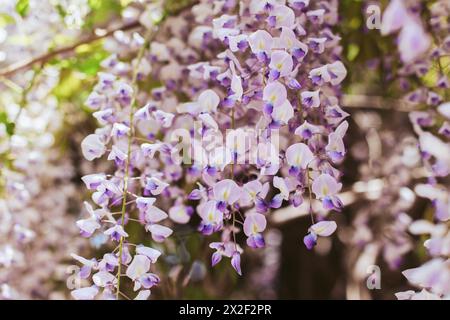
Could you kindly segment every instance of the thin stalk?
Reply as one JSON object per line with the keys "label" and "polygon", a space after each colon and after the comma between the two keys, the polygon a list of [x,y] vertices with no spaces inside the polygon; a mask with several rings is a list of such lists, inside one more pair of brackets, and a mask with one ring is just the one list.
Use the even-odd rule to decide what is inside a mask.
{"label": "thin stalk", "polygon": [[309,196],[309,211],[312,223],[313,224],[315,224],[313,213],[312,202],[312,192],[311,188],[309,167],[306,168],[307,174],[307,184]]}
{"label": "thin stalk", "polygon": [[235,247],[235,251],[238,251],[237,248],[236,236],[235,231],[235,226],[236,220],[235,213],[233,210],[233,230],[232,235],[233,233],[233,239]]}
{"label": "thin stalk", "polygon": [[[232,231],[235,248],[236,252],[237,250],[237,246],[235,230],[236,217],[235,216],[235,212],[233,209],[232,214],[233,224]],[[231,126],[234,131],[235,128],[235,109],[233,106],[231,113]],[[234,155],[233,153],[233,157],[231,167],[231,177],[234,181],[234,177],[235,173],[234,171],[235,167],[234,160],[235,162]]]}
{"label": "thin stalk", "polygon": [[19,110],[14,119],[13,118],[13,123],[16,124],[20,117],[22,113],[23,109],[25,109],[27,101],[27,97],[30,92],[32,89],[37,79],[42,70],[42,66],[41,68],[37,68],[34,72],[32,77],[28,85],[23,90],[21,94],[21,99],[19,105]]}
{"label": "thin stalk", "polygon": [[[137,83],[138,71],[141,62],[145,52],[147,46],[151,38],[155,33],[155,29],[148,29],[145,35],[145,39],[144,43],[140,49],[137,56],[136,63],[133,70],[132,79],[132,83],[133,90],[132,99],[130,105],[130,112],[129,119],[130,131],[128,135],[128,142],[127,157],[125,163],[125,171],[123,193],[123,197],[121,213],[121,225],[124,225],[124,219],[126,211],[127,203],[128,186],[130,170],[131,147],[134,134],[133,124],[134,118],[134,111],[136,103],[138,87]],[[122,258],[124,237],[121,236],[119,243],[119,260],[117,276],[117,283],[116,298],[119,299],[120,293],[120,278],[122,266],[121,260]]]}
{"label": "thin stalk", "polygon": [[[234,131],[235,127],[235,110],[233,106],[231,113],[231,127]],[[231,165],[231,179],[234,180],[235,170],[235,162],[234,155],[233,153],[233,157]]]}

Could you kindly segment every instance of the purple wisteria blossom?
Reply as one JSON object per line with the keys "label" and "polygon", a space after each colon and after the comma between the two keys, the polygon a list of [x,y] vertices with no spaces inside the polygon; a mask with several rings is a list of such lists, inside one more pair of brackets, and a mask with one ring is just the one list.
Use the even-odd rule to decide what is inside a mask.
{"label": "purple wisteria blossom", "polygon": [[[221,233],[221,241],[211,243],[213,267],[226,257],[236,272],[242,274],[241,261],[244,251],[238,242],[237,233],[244,232],[249,249],[263,248],[266,244],[264,235],[272,210],[288,205],[300,206],[306,194],[311,201],[320,201],[326,210],[341,210],[339,172],[332,165],[340,163],[345,155],[344,138],[348,125],[344,120],[348,115],[339,106],[337,97],[340,85],[347,73],[339,58],[338,36],[332,34],[331,28],[337,19],[336,0],[330,3],[302,1],[250,1],[216,3],[218,10],[212,10],[212,2],[202,1],[185,13],[192,16],[182,33],[162,24],[167,34],[158,34],[158,27],[145,22],[146,36],[157,35],[148,48],[142,35],[135,35],[131,62],[113,54],[103,62],[97,85],[86,101],[99,125],[98,129],[83,140],[82,151],[87,161],[96,161],[105,154],[116,170],[111,174],[93,173],[82,177],[99,209],[87,206],[88,216],[76,222],[83,236],[92,237],[101,231],[118,247],[108,254],[107,268],[103,266],[105,260],[77,260],[84,265],[83,277],[95,271],[94,286],[72,292],[78,298],[121,296],[121,274],[125,274],[136,292],[135,299],[146,299],[150,294],[149,289],[163,280],[149,270],[163,252],[153,248],[132,243],[131,224],[141,226],[146,233],[149,241],[156,246],[172,243],[171,237],[181,225],[189,225],[200,218],[198,229],[203,236]],[[319,236],[330,236],[336,227],[336,223],[322,221],[312,226],[304,243],[311,248]],[[144,90],[143,85],[150,77],[162,81],[156,86]],[[255,179],[243,179],[250,171],[258,173]],[[202,56],[212,57],[205,61]]]}

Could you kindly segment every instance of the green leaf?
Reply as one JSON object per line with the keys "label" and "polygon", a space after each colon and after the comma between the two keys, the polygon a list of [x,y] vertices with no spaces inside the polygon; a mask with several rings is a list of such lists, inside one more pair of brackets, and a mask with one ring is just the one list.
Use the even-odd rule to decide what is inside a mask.
{"label": "green leaf", "polygon": [[68,69],[61,74],[60,81],[57,86],[53,89],[53,93],[58,99],[63,100],[67,100],[78,91],[80,90],[81,83],[81,79],[77,75],[77,74]]}
{"label": "green leaf", "polygon": [[90,75],[92,76],[96,74],[100,68],[100,64],[103,59],[106,58],[104,55],[98,54],[96,54],[91,57],[87,59],[81,60],[75,65],[75,69],[85,74]]}
{"label": "green leaf", "polygon": [[100,68],[100,63],[109,55],[98,42],[97,44],[88,44],[80,46],[76,50],[77,55],[72,61],[72,69],[76,70],[90,76],[94,75],[98,72]]}
{"label": "green leaf", "polygon": [[355,59],[358,55],[360,51],[359,45],[352,43],[348,45],[347,59],[350,61],[356,60]]}
{"label": "green leaf", "polygon": [[64,7],[60,4],[57,4],[55,7],[58,13],[61,18],[65,18],[67,14],[67,12]]}
{"label": "green leaf", "polygon": [[23,17],[26,16],[27,13],[29,8],[29,0],[18,0],[15,8],[17,12],[21,16]]}
{"label": "green leaf", "polygon": [[5,13],[0,13],[0,28],[3,28],[8,25],[11,24],[15,23],[15,21],[13,17]]}
{"label": "green leaf", "polygon": [[111,17],[119,15],[122,9],[120,1],[114,0],[89,0],[89,5],[91,9],[90,13],[86,16],[85,21],[83,26],[87,30],[91,30],[94,26],[101,25],[110,20]]}
{"label": "green leaf", "polygon": [[9,121],[6,112],[2,111],[4,112],[0,112],[0,123],[2,123],[5,125],[6,129],[7,132],[9,136],[13,135],[15,127],[15,124]]}

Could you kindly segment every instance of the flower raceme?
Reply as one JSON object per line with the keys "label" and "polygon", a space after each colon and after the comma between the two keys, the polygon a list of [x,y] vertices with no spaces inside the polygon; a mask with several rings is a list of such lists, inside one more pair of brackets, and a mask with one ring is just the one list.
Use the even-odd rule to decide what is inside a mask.
{"label": "flower raceme", "polygon": [[[168,31],[157,33],[148,50],[144,41],[139,41],[139,52],[131,62],[122,61],[114,54],[102,63],[104,69],[86,103],[94,112],[100,128],[83,140],[81,147],[85,159],[98,162],[105,154],[115,170],[113,174],[95,173],[82,177],[98,209],[85,205],[89,216],[76,222],[83,236],[91,236],[101,231],[119,246],[101,259],[76,259],[95,273],[92,277],[94,285],[72,291],[74,298],[120,297],[121,267],[133,286],[137,299],[146,299],[150,294],[150,288],[160,283],[160,278],[149,270],[161,253],[156,247],[163,248],[165,243],[172,243],[171,235],[179,224],[191,224],[193,214],[200,217],[199,232],[206,237],[215,233],[221,233],[220,241],[210,243],[212,267],[226,257],[238,274],[242,274],[241,259],[244,250],[238,242],[236,234],[243,231],[247,247],[254,249],[265,247],[264,232],[270,220],[270,211],[285,205],[299,206],[306,194],[311,201],[321,201],[326,213],[320,215],[322,220],[332,210],[341,210],[339,172],[333,166],[343,160],[346,152],[343,141],[348,125],[344,119],[348,116],[338,105],[339,86],[346,75],[346,69],[338,59],[340,50],[337,36],[330,30],[337,20],[337,1],[273,1],[245,0],[238,4],[219,1],[203,1],[185,13],[193,18],[186,20],[186,30],[180,32],[163,22],[160,28]],[[336,222],[324,220],[310,227],[304,244],[310,250],[319,236],[330,236],[336,228]],[[155,248],[132,243],[129,224],[137,223],[145,229]],[[141,89],[151,76],[162,84],[147,90]]]}

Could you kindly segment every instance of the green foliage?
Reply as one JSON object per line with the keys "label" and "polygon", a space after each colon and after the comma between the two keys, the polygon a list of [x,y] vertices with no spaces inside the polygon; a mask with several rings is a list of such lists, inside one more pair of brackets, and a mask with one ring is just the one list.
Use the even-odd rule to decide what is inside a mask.
{"label": "green foliage", "polygon": [[60,81],[53,91],[56,97],[61,101],[73,102],[79,105],[83,105],[86,98],[95,82],[97,72],[100,71],[100,64],[109,54],[103,49],[101,40],[93,43],[82,45],[77,48],[75,52],[75,56],[64,59],[53,59],[50,63],[60,68]]}
{"label": "green foliage", "polygon": [[24,17],[28,13],[29,7],[29,0],[18,0],[15,7],[16,11],[20,16]]}
{"label": "green foliage", "polygon": [[14,18],[9,15],[5,13],[0,13],[0,28],[4,28],[6,26],[15,22]]}
{"label": "green foliage", "polygon": [[10,136],[14,133],[15,125],[14,123],[9,121],[7,113],[5,111],[1,111],[3,112],[0,112],[0,123],[4,124],[6,128],[7,134]]}
{"label": "green foliage", "polygon": [[195,1],[189,0],[166,0],[164,4],[164,8],[167,13],[175,13],[184,8],[185,8],[194,2]]}
{"label": "green foliage", "polygon": [[348,46],[347,53],[347,57],[348,61],[354,61],[358,55],[360,51],[360,47],[356,44],[354,43],[350,43]]}
{"label": "green foliage", "polygon": [[105,59],[109,54],[105,51],[104,51],[100,44],[89,44],[83,45],[77,48],[76,52],[77,54],[76,58],[71,60],[72,68],[87,75],[93,76],[96,75],[100,68],[101,61]]}
{"label": "green foliage", "polygon": [[[347,67],[348,75],[344,83],[344,91],[349,94],[380,95],[387,97],[396,97],[395,86],[388,86],[387,75],[385,74],[382,57],[389,56],[392,52],[396,52],[395,43],[391,37],[386,37],[381,35],[380,30],[370,30],[366,28],[366,23],[368,16],[365,11],[366,6],[366,2],[359,0],[344,0],[340,2],[340,16],[344,19],[340,22],[338,32],[342,38],[341,43],[343,47],[343,62]],[[376,59],[380,60],[378,68],[368,68],[367,63]],[[391,70],[394,74],[398,66],[397,61],[392,61]],[[385,7],[387,1],[380,1],[381,6]]]}
{"label": "green foliage", "polygon": [[59,100],[69,100],[74,94],[80,90],[81,80],[79,76],[70,69],[64,69],[61,73],[59,84],[54,88],[53,92]]}
{"label": "green foliage", "polygon": [[109,21],[112,16],[120,14],[120,13],[123,8],[121,1],[117,0],[89,0],[88,2],[91,9],[91,13],[87,16],[83,27],[87,30],[92,30],[92,27],[102,25]]}

